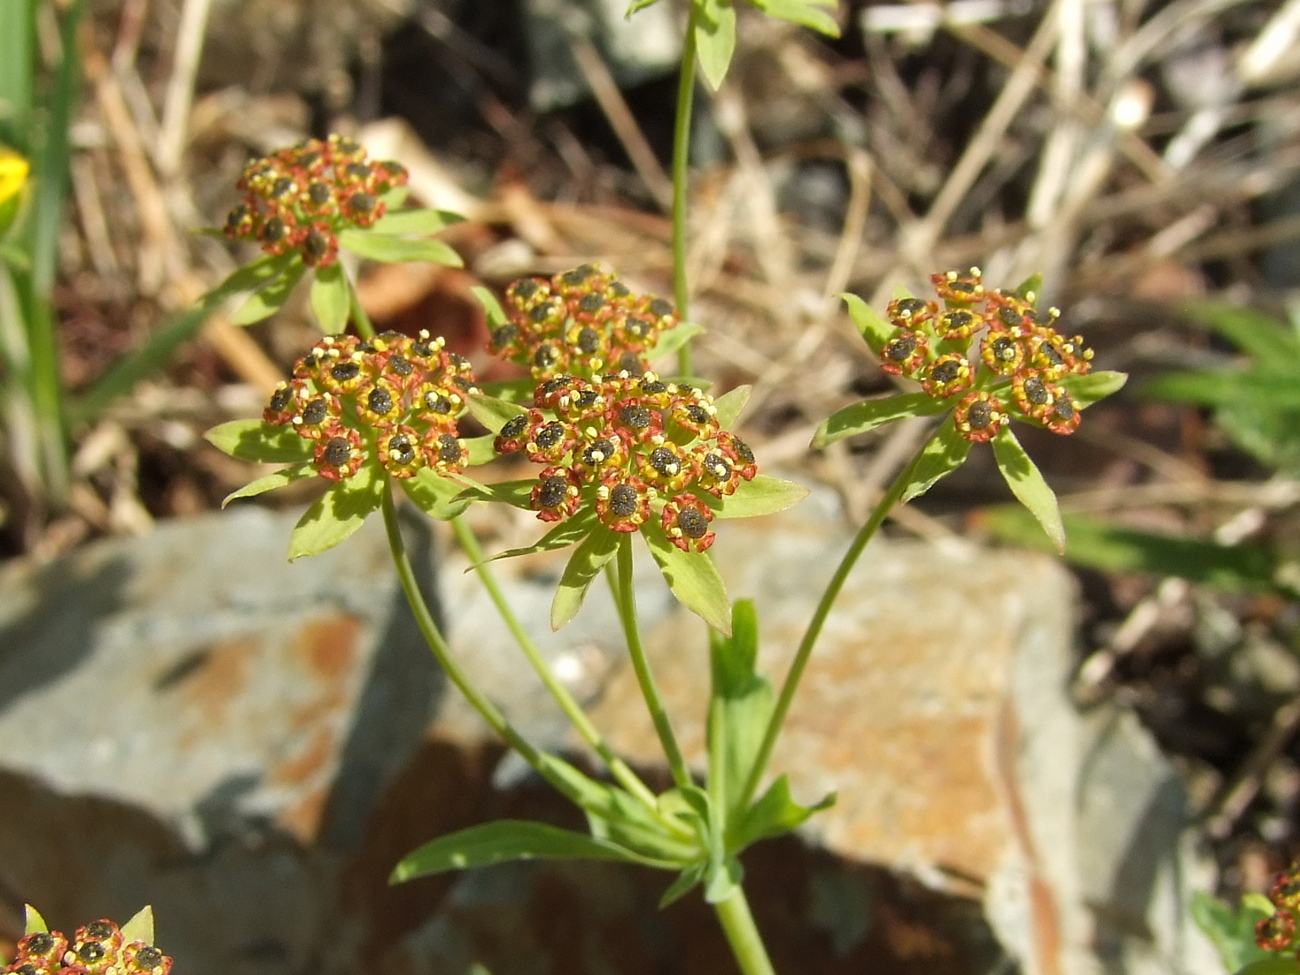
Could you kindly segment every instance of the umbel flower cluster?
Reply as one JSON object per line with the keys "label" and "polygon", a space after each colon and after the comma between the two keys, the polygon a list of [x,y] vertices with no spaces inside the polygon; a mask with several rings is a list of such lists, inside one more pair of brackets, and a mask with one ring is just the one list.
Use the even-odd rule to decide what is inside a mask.
{"label": "umbel flower cluster", "polygon": [[72,940],[57,931],[29,933],[18,941],[16,958],[0,972],[18,975],[52,975],[59,972],[68,975],[168,975],[172,966],[172,958],[164,954],[156,947],[143,941],[124,942],[123,932],[110,920],[98,920],[77,929]]}
{"label": "umbel flower cluster", "polygon": [[371,161],[363,147],[349,139],[335,135],[326,140],[308,140],[249,163],[237,185],[244,198],[230,213],[223,232],[231,238],[258,242],[266,253],[276,255],[298,249],[307,265],[324,268],[337,260],[339,230],[349,226],[369,227],[385,214],[386,206],[383,195],[407,182],[406,170],[398,163]]}
{"label": "umbel flower cluster", "polygon": [[714,516],[704,496],[719,498],[733,494],[742,480],[751,481],[758,471],[753,453],[742,440],[721,429],[711,397],[690,385],[664,382],[649,370],[636,376],[626,371],[591,381],[567,376],[545,379],[536,389],[533,408],[506,421],[494,443],[498,453],[521,452],[544,467],[529,499],[540,520],[554,522],[570,517],[584,506],[594,507],[599,522],[616,532],[635,532],[657,512],[662,530],[672,544],[686,552],[703,552],[715,541],[709,525]]}
{"label": "umbel flower cluster", "polygon": [[496,326],[491,335],[490,352],[526,367],[537,381],[564,374],[589,379],[623,371],[636,375],[645,370],[645,357],[663,332],[679,324],[672,304],[660,298],[634,294],[622,282],[595,265],[587,264],[548,278],[524,278],[513,283],[507,291],[505,309],[508,321]]}
{"label": "umbel flower cluster", "polygon": [[[1059,383],[1065,376],[1086,374],[1090,369],[1092,354],[1079,337],[1065,338],[1055,330],[1058,310],[1037,311],[1032,293],[1022,295],[984,287],[978,267],[966,273],[948,272],[930,276],[938,301],[912,297],[898,298],[889,304],[885,317],[898,330],[879,350],[883,371],[917,381],[931,398],[947,400],[960,396],[952,417],[961,436],[981,443],[992,439],[1010,416],[1031,420],[1058,434],[1070,434],[1079,426],[1080,414],[1069,393]],[[972,341],[978,338],[978,349],[972,349]]]}
{"label": "umbel flower cluster", "polygon": [[367,342],[352,335],[326,336],[297,364],[291,381],[279,384],[262,416],[268,424],[291,428],[298,436],[314,442],[313,465],[321,477],[335,481],[354,476],[366,463],[378,463],[393,478],[404,479],[427,467],[442,475],[460,472],[469,455],[458,435],[458,418],[465,412],[468,395],[477,391],[468,360],[444,349],[444,340],[422,332],[415,338],[388,331]]}
{"label": "umbel flower cluster", "polygon": [[1281,954],[1300,956],[1300,942],[1297,938],[1297,919],[1300,915],[1300,865],[1293,865],[1290,871],[1280,874],[1275,880],[1267,896],[1275,912],[1256,923],[1256,944],[1263,950]]}

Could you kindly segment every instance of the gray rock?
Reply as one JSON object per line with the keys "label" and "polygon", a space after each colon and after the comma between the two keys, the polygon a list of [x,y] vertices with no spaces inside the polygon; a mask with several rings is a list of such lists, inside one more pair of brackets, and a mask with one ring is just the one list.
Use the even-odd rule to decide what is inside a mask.
{"label": "gray rock", "polygon": [[[289,565],[283,556],[294,516],[247,508],[162,527],[146,538],[99,543],[46,567],[12,566],[0,580],[0,717],[0,890],[38,906],[52,923],[70,928],[102,915],[125,920],[145,902],[156,905],[161,943],[193,975],[334,970],[353,931],[336,929],[339,863],[359,846],[380,792],[418,748],[439,690],[439,680],[397,588],[380,524],[370,524],[338,550]],[[429,533],[421,531],[416,563],[430,568]]]}

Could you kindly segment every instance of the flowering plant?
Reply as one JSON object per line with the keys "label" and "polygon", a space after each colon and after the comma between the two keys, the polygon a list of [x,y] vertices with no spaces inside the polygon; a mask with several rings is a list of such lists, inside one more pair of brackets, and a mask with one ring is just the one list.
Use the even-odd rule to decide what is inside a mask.
{"label": "flowering plant", "polygon": [[[448,677],[507,744],[587,816],[586,833],[523,820],[487,823],[431,840],[396,865],[394,880],[522,858],[595,858],[652,867],[676,874],[662,897],[665,905],[699,887],[716,912],[739,968],[749,975],[774,971],[743,894],[741,855],[754,842],[791,832],[834,798],[807,807],[794,801],[785,775],[768,780],[768,761],[815,645],[851,568],[894,506],[918,496],[963,462],[974,444],[990,442],[1000,471],[1059,548],[1065,542],[1054,495],[1012,432],[1013,420],[1069,435],[1079,426],[1081,410],[1123,384],[1121,374],[1094,371],[1082,339],[1058,333],[1056,311],[1039,309],[1034,280],[1011,292],[987,288],[978,269],[933,275],[933,296],[900,295],[878,316],[857,296],[844,295],[850,315],[883,368],[906,389],[839,410],[819,426],[815,448],[905,417],[940,417],[934,433],[883,495],[826,585],[779,689],[758,670],[758,625],[752,602],[731,602],[711,557],[721,521],[779,512],[807,494],[800,485],[762,472],[756,452],[732,431],[749,389],[715,392],[691,373],[690,340],[703,329],[686,321],[685,163],[696,55],[715,88],[725,74],[735,30],[731,4],[700,0],[692,4],[674,155],[674,300],[639,294],[598,264],[516,281],[501,295],[477,287],[490,327],[489,352],[516,364],[526,379],[483,384],[431,329],[414,336],[375,332],[337,260],[338,247],[373,260],[429,259],[454,263],[447,246],[429,237],[455,218],[440,211],[398,210],[401,167],[367,162],[360,147],[339,138],[304,144],[250,164],[239,186],[246,196],[226,225],[231,237],[257,242],[267,253],[220,286],[209,301],[254,289],[236,319],[250,322],[278,308],[299,278],[313,272],[312,306],[325,332],[273,394],[261,418],[232,421],[210,432],[209,440],[236,457],[288,465],[232,493],[230,501],[317,476],[328,484],[291,533],[289,558],[313,554],[344,541],[372,512],[381,511],[399,578],[422,633]],[[657,795],[608,745],[544,659],[492,576],[492,559],[570,548],[548,620],[557,631],[574,617],[600,574],[609,581],[632,665],[672,777],[672,786]],[[395,511],[399,493],[433,518],[448,521],[531,667],[609,774],[592,776],[530,742],[461,667],[417,587]],[[708,624],[712,679],[705,771],[688,769],[645,651],[637,621],[633,536],[641,536],[673,596]],[[487,557],[463,519],[466,507],[485,502],[529,510],[540,523],[537,542]],[[758,5],[772,15],[834,31],[824,0],[782,0]],[[502,455],[519,455],[537,466],[532,476],[507,482],[475,478],[474,469]]]}
{"label": "flowering plant", "polygon": [[145,907],[122,927],[107,919],[93,921],[77,929],[71,938],[56,930],[51,932],[42,917],[33,907],[27,906],[24,936],[17,942],[15,958],[0,970],[5,975],[149,975],[169,975],[173,960],[154,945],[153,918],[151,908]]}

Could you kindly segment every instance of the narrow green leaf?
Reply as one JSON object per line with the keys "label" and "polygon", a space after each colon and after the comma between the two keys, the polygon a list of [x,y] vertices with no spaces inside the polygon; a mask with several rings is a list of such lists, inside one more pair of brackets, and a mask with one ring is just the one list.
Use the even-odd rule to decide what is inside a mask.
{"label": "narrow green leaf", "polygon": [[680,349],[697,336],[703,334],[706,330],[701,326],[693,323],[679,322],[678,325],[660,334],[655,344],[645,355],[646,361],[653,362],[665,359],[676,354]]}
{"label": "narrow green leaf", "polygon": [[291,463],[303,461],[313,457],[314,442],[297,435],[291,425],[276,426],[259,419],[244,419],[227,422],[211,429],[204,434],[205,438],[216,447],[229,455],[245,460],[267,463]]}
{"label": "narrow green leaf", "polygon": [[1208,326],[1252,357],[1262,363],[1275,363],[1293,371],[1300,368],[1300,336],[1271,315],[1244,306],[1208,302],[1191,305],[1187,310],[1195,320]]}
{"label": "narrow green leaf", "polygon": [[[1107,523],[1099,518],[1076,514],[1063,517],[1064,529],[1069,542],[1065,555],[1069,563],[1108,573],[1148,573],[1159,577],[1176,576],[1231,592],[1274,592],[1279,588],[1279,560],[1266,546],[1253,544],[1225,545],[1211,540],[1159,534]],[[982,511],[980,527],[1005,543],[1034,549],[1051,550],[1037,522],[1021,506],[1008,504]]]}
{"label": "narrow green leaf", "polygon": [[759,474],[749,481],[740,481],[733,495],[719,498],[703,493],[699,497],[707,503],[718,519],[726,519],[762,516],[783,510],[803,500],[809,493],[808,489],[794,482],[767,475]]}
{"label": "narrow green leaf", "polygon": [[374,466],[366,463],[357,474],[334,485],[304,513],[291,534],[288,555],[289,561],[323,552],[339,544],[360,528],[366,517],[379,509],[385,476],[377,473]]}
{"label": "narrow green leaf", "polygon": [[1065,550],[1065,534],[1056,497],[1039,470],[1019,443],[1008,424],[1003,426],[991,440],[996,464],[1015,496],[1038,521],[1060,554]]}
{"label": "narrow green leaf", "polygon": [[819,449],[846,437],[866,432],[893,421],[915,416],[931,415],[950,408],[950,404],[943,400],[937,400],[922,391],[898,394],[852,404],[835,412],[820,425],[811,444],[813,448]]}
{"label": "narrow green leaf", "polygon": [[1116,392],[1126,384],[1128,377],[1126,373],[1111,371],[1099,371],[1081,375],[1069,375],[1060,379],[1059,384],[1070,396],[1076,408],[1081,410]]}
{"label": "narrow green leaf", "polygon": [[463,267],[463,261],[459,254],[445,242],[433,239],[414,239],[380,234],[370,230],[349,229],[341,230],[338,236],[340,246],[370,260],[387,263],[410,262],[425,262],[454,267]]}
{"label": "narrow green leaf", "polygon": [[489,326],[494,328],[508,323],[509,319],[494,292],[484,286],[472,286],[470,290],[484,308]]}
{"label": "narrow green leaf", "polygon": [[249,325],[267,318],[276,312],[286,303],[292,292],[308,269],[296,252],[294,258],[283,273],[258,290],[253,292],[229,317],[231,323],[237,325]]}
{"label": "narrow green leaf", "polygon": [[884,345],[899,332],[898,328],[885,320],[858,296],[848,293],[839,293],[838,297],[845,302],[849,316],[873,352],[878,356]]}
{"label": "narrow green leaf", "polygon": [[940,479],[959,467],[967,457],[972,443],[961,436],[951,418],[944,418],[936,432],[926,444],[911,471],[910,481],[899,502],[904,503],[922,495]]}
{"label": "narrow green leaf", "polygon": [[537,552],[558,550],[576,544],[595,529],[599,523],[594,510],[586,509],[558,523],[533,545],[507,550],[493,556],[486,561],[493,561],[532,554]]}
{"label": "narrow green leaf", "polygon": [[461,441],[467,452],[467,466],[480,466],[495,460],[498,455],[494,445],[495,437],[492,433],[478,437],[462,438]]}
{"label": "narrow green leaf", "polygon": [[1029,295],[1035,296],[1035,300],[1042,294],[1043,278],[1042,273],[1035,273],[1021,283],[1014,291],[1015,295],[1025,300],[1030,300]]}
{"label": "narrow green leaf", "polygon": [[701,71],[709,87],[714,91],[718,90],[727,73],[734,52],[736,33],[736,14],[731,0],[693,0],[697,13],[695,28],[695,38]]}
{"label": "narrow green leaf", "polygon": [[716,398],[714,402],[718,423],[723,430],[729,430],[733,428],[752,391],[752,385],[742,385],[732,389]]}
{"label": "narrow green leaf", "polygon": [[731,633],[731,608],[724,585],[711,558],[705,553],[685,553],[670,542],[657,522],[651,521],[642,526],[642,533],[661,572],[675,598],[720,633]]}
{"label": "narrow green leaf", "polygon": [[528,412],[527,407],[501,399],[481,394],[471,394],[468,399],[469,414],[495,434],[512,418]]}
{"label": "narrow green leaf", "polygon": [[285,272],[294,261],[300,258],[295,250],[276,255],[264,255],[234,271],[217,286],[200,297],[199,303],[211,309],[238,294],[262,287]]}
{"label": "narrow green leaf", "polygon": [[749,808],[734,835],[733,849],[739,851],[757,841],[782,835],[793,831],[814,814],[832,806],[837,798],[833,792],[812,807],[805,807],[795,802],[792,798],[787,774],[783,774],[775,780],[765,793]]}
{"label": "narrow green leaf", "polygon": [[666,890],[659,900],[658,906],[661,910],[678,901],[698,885],[702,879],[707,866],[706,862],[701,861],[692,864],[684,869]]}
{"label": "narrow green leaf", "polygon": [[468,496],[464,484],[453,479],[441,476],[429,468],[421,468],[413,476],[397,481],[404,493],[421,510],[436,520],[449,520],[461,514],[473,501],[472,496]]}
{"label": "narrow green leaf", "polygon": [[226,496],[221,503],[223,509],[232,501],[241,498],[253,497],[285,486],[299,480],[317,476],[317,472],[313,464],[309,462],[271,473],[255,480]]}
{"label": "narrow green leaf", "polygon": [[1272,914],[1274,908],[1265,898],[1260,905],[1249,894],[1242,898],[1239,909],[1235,911],[1217,897],[1201,891],[1192,894],[1190,913],[1195,923],[1211,940],[1219,953],[1225,969],[1229,972],[1237,972],[1246,965],[1273,957],[1257,946],[1254,940],[1254,928],[1257,922]]}
{"label": "narrow green leaf", "polygon": [[153,945],[155,934],[154,916],[151,906],[147,905],[142,908],[121,927],[122,943],[127,946],[133,942],[142,942],[148,945]]}
{"label": "narrow green leaf", "polygon": [[553,630],[557,631],[572,619],[580,608],[592,581],[616,553],[622,535],[598,524],[578,546],[565,568],[552,604],[550,622]]}
{"label": "narrow green leaf", "polygon": [[709,793],[724,834],[738,826],[744,811],[739,804],[744,787],[752,773],[758,750],[774,707],[775,694],[770,682],[756,671],[758,648],[757,617],[751,600],[739,600],[732,609],[733,632],[730,637],[710,633],[710,651],[712,686],[707,724],[708,768]]}
{"label": "narrow green leaf", "polygon": [[611,842],[538,822],[515,820],[498,820],[458,831],[428,842],[403,858],[390,875],[390,883],[399,883],[441,872],[487,866],[511,861],[541,859],[556,860],[588,859],[641,864],[643,859]]}
{"label": "narrow green leaf", "polygon": [[310,293],[310,301],[313,313],[323,332],[328,335],[339,334],[346,330],[351,306],[351,286],[339,261],[327,267],[316,269]]}
{"label": "narrow green leaf", "polygon": [[49,929],[45,920],[36,908],[28,903],[25,908],[24,935],[36,933],[48,933]]}
{"label": "narrow green leaf", "polygon": [[514,507],[531,510],[531,493],[537,482],[537,478],[527,479],[487,484],[473,483],[465,487],[465,496],[474,500],[505,503]]}
{"label": "narrow green leaf", "polygon": [[402,210],[390,210],[370,228],[376,233],[388,235],[429,235],[437,233],[456,223],[462,222],[464,217],[451,211],[428,208],[417,208]]}
{"label": "narrow green leaf", "polygon": [[837,8],[836,0],[751,0],[768,16],[810,28],[830,37],[840,37],[840,27],[832,14]]}

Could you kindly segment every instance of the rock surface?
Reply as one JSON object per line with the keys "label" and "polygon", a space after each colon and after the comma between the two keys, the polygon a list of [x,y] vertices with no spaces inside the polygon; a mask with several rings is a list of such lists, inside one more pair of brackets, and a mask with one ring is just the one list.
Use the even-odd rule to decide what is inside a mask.
{"label": "rock surface", "polygon": [[[102,543],[42,570],[13,566],[1,576],[0,719],[0,889],[10,928],[24,899],[64,927],[154,904],[162,943],[188,975],[384,971],[458,975],[479,960],[498,975],[727,971],[726,950],[707,907],[694,898],[657,912],[668,875],[598,864],[523,864],[387,887],[392,864],[424,840],[492,817],[530,817],[582,827],[576,816],[503,756],[479,719],[443,688],[400,600],[378,523],[330,554],[289,565],[282,560],[292,517],[250,509],[165,527],[143,541]],[[1185,919],[1188,888],[1206,885],[1182,849],[1183,797],[1172,772],[1132,717],[1103,709],[1081,716],[1068,700],[1074,597],[1070,576],[1048,559],[969,549],[873,542],[820,643],[773,764],[808,802],[836,790],[838,805],[813,820],[803,838],[760,844],[746,858],[747,890],[780,972],[986,973],[1014,956],[1030,975],[1216,971]],[[732,595],[759,604],[765,670],[779,679],[819,591],[848,540],[824,498],[777,518],[725,524],[717,548]],[[653,732],[626,662],[612,605],[599,591],[561,633],[540,635],[539,646],[613,742],[655,781],[664,777]],[[459,556],[445,557],[439,583],[451,638],[469,668],[529,736],[549,747],[572,746],[566,729]],[[676,608],[647,558],[638,560],[639,606],[656,672],[688,756],[699,762],[708,671],[703,624]],[[566,552],[494,565],[524,620],[543,619]],[[417,562],[431,570],[428,533],[418,531]]]}

